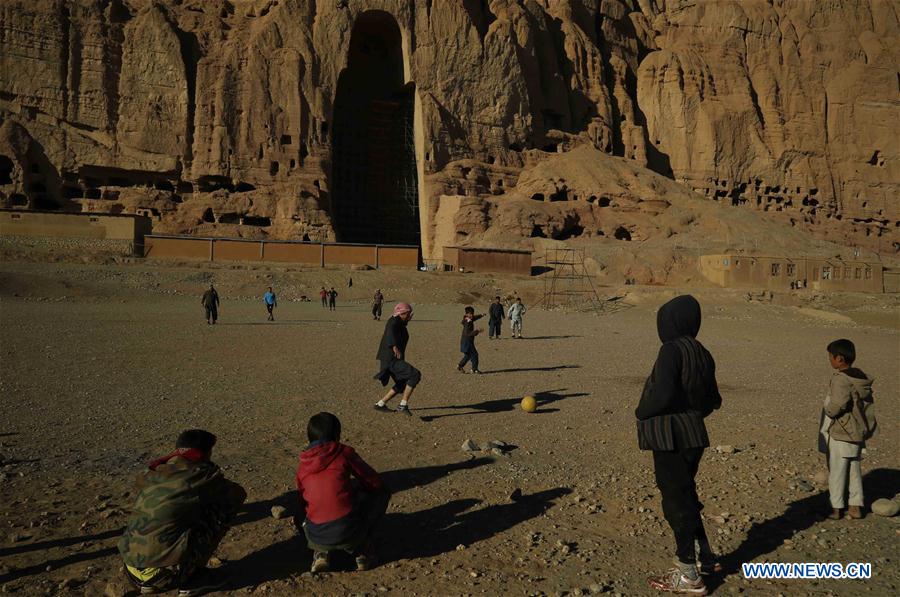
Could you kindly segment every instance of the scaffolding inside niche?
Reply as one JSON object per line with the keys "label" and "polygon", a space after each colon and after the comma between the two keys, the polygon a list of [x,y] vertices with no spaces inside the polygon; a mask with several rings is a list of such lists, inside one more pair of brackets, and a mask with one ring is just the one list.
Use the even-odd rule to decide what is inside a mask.
{"label": "scaffolding inside niche", "polygon": [[334,185],[336,218],[343,239],[352,242],[406,244],[419,244],[420,238],[418,203],[418,177],[415,158],[413,95],[407,90],[388,99],[372,100],[364,104],[350,107],[358,112],[355,119],[335,126],[334,141],[335,155],[340,157],[334,165]]}
{"label": "scaffolding inside niche", "polygon": [[556,247],[545,251],[544,264],[549,270],[544,276],[544,294],[540,304],[546,309],[554,309],[588,311],[607,313],[626,307],[622,296],[603,298],[599,295],[593,280],[586,270],[584,250],[567,247]]}

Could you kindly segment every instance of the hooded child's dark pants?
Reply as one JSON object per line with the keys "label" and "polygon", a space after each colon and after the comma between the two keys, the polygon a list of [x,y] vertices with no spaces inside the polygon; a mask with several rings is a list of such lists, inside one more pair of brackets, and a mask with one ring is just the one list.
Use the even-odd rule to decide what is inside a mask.
{"label": "hooded child's dark pants", "polygon": [[661,493],[664,516],[674,533],[676,542],[676,554],[680,563],[692,563],[696,561],[694,540],[703,542],[706,538],[705,530],[699,513],[703,508],[696,491],[695,477],[705,448],[679,448],[673,451],[653,451],[656,482]]}

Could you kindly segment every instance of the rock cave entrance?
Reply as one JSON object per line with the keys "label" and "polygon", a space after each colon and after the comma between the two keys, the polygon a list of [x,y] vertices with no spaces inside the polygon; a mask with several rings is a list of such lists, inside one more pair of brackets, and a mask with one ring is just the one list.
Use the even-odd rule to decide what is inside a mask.
{"label": "rock cave entrance", "polygon": [[340,75],[334,104],[332,148],[332,174],[333,212],[338,239],[343,242],[420,245],[418,186],[414,134],[414,84],[404,84],[404,68],[400,29],[393,16],[381,11],[364,12],[356,21],[351,34],[347,66]]}

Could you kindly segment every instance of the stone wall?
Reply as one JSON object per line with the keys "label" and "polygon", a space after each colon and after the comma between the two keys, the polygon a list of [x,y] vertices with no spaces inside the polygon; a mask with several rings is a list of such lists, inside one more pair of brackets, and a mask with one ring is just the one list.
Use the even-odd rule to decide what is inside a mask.
{"label": "stone wall", "polygon": [[[553,186],[554,201],[568,199],[558,180],[535,180],[541,161],[585,144],[671,178],[700,195],[736,208],[768,213],[778,221],[835,241],[897,252],[900,235],[897,73],[900,43],[897,3],[887,0],[709,0],[339,0],[9,0],[0,4],[0,198],[3,206],[153,214],[159,218],[155,231],[325,241],[341,238],[333,223],[331,130],[336,89],[356,19],[369,9],[389,13],[401,30],[404,79],[415,86],[419,204],[425,257],[436,250],[441,196],[463,196],[491,203],[520,200],[519,175],[530,173],[525,198],[533,199],[538,186]],[[666,209],[665,196],[642,195],[642,209]],[[541,229],[574,229],[560,210]],[[532,235],[533,225],[496,231],[512,240]],[[582,193],[597,200],[607,190],[600,178]],[[578,207],[587,220],[595,208]]]}

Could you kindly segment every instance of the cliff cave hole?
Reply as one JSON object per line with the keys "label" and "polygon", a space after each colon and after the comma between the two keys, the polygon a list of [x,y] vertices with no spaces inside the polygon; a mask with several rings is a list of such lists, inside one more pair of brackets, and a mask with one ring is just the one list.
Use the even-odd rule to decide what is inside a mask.
{"label": "cliff cave hole", "polygon": [[415,86],[404,81],[404,64],[400,28],[392,16],[383,11],[373,10],[362,13],[356,20],[351,33],[346,67],[339,76],[334,104],[332,139],[333,175],[329,182],[333,195],[334,216],[338,240],[348,242],[418,245],[420,240],[418,184],[415,151],[414,112]]}
{"label": "cliff cave hole", "polygon": [[276,160],[270,163],[269,173],[273,176],[277,174],[279,170],[279,164]]}
{"label": "cliff cave hole", "polygon": [[271,222],[269,217],[258,216],[254,216],[245,215],[243,218],[243,225],[266,227],[270,226]]}
{"label": "cliff cave hole", "polygon": [[15,193],[10,196],[11,204],[13,206],[28,206],[28,200],[26,196],[20,193]]}
{"label": "cliff cave hole", "polygon": [[234,213],[224,213],[219,216],[219,223],[224,224],[241,224],[241,218],[238,214]]}
{"label": "cliff cave hole", "polygon": [[14,165],[11,159],[4,155],[0,155],[0,185],[12,184],[12,178],[11,176]]}
{"label": "cliff cave hole", "polygon": [[532,200],[539,201],[544,201],[544,194],[542,193],[534,193],[531,197]]}
{"label": "cliff cave hole", "polygon": [[281,136],[280,141],[281,145],[291,145],[292,143],[292,137],[286,134]]}
{"label": "cliff cave hole", "polygon": [[631,233],[624,227],[620,226],[615,229],[614,234],[614,238],[618,240],[623,240],[628,241],[632,240]]}
{"label": "cliff cave hole", "polygon": [[568,240],[572,238],[581,236],[584,231],[584,227],[573,223],[566,223],[563,228],[551,236],[555,240]]}
{"label": "cliff cave hole", "polygon": [[609,207],[610,205],[610,201],[611,201],[609,197],[601,197],[598,201],[598,203],[597,203],[599,207]]}
{"label": "cliff cave hole", "polygon": [[215,219],[212,208],[207,208],[202,215],[202,221],[209,223],[214,223]]}
{"label": "cliff cave hole", "polygon": [[880,150],[876,150],[868,162],[870,165],[884,167],[885,161],[881,154]]}
{"label": "cliff cave hole", "polygon": [[547,238],[542,229],[539,225],[534,225],[531,233],[529,237],[536,238]]}
{"label": "cliff cave hole", "polygon": [[255,190],[255,186],[249,183],[245,182],[238,182],[234,188],[235,192],[247,192]]}
{"label": "cliff cave hole", "polygon": [[551,194],[549,198],[551,202],[562,201],[569,201],[568,189],[562,188]]}

